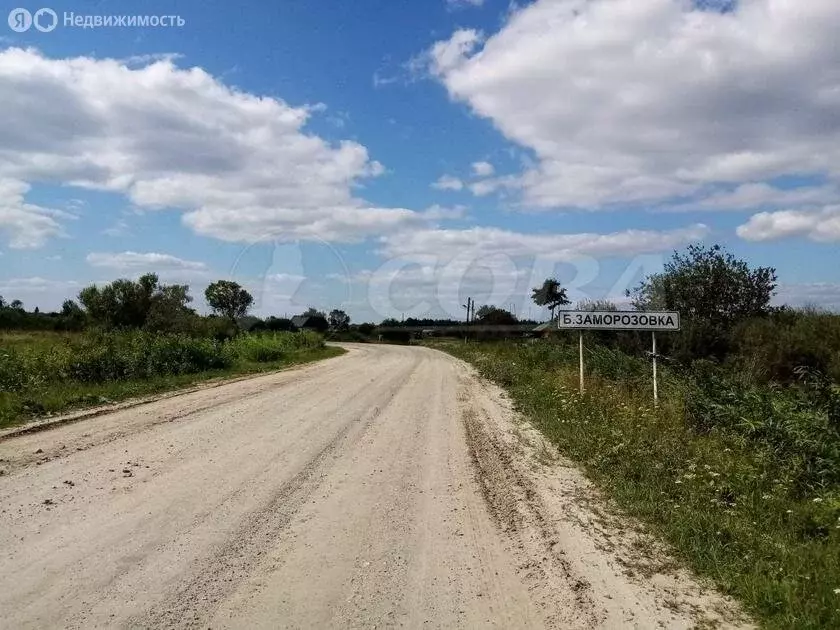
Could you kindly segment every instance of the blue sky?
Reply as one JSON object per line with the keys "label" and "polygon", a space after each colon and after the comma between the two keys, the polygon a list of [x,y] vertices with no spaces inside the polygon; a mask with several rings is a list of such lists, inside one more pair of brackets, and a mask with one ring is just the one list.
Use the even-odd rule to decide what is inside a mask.
{"label": "blue sky", "polygon": [[[617,298],[644,274],[657,271],[672,250],[698,240],[722,243],[752,263],[779,269],[779,301],[840,308],[840,142],[840,53],[834,43],[840,9],[832,0],[815,0],[802,7],[776,0],[691,3],[671,0],[540,0],[516,5],[494,0],[367,2],[145,2],[138,5],[106,2],[50,2],[60,22],[53,32],[0,30],[0,99],[5,115],[0,137],[0,295],[50,310],[88,284],[155,270],[167,282],[189,282],[199,310],[204,286],[215,278],[233,277],[255,293],[258,315],[296,313],[308,306],[346,308],[356,322],[400,315],[457,315],[467,295],[542,317],[528,299],[529,289],[547,275],[558,275],[576,298]],[[74,15],[177,15],[184,26],[72,28],[62,18]],[[43,5],[6,4],[34,12]]]}

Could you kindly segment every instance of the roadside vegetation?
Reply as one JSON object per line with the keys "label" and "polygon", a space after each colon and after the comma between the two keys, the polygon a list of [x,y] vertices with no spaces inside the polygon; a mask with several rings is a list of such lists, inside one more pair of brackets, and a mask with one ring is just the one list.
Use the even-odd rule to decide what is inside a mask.
{"label": "roadside vegetation", "polygon": [[[585,333],[586,393],[579,393],[577,332],[556,332],[550,338],[488,343],[436,342],[439,347],[474,364],[482,374],[506,388],[521,411],[568,457],[577,463],[626,511],[659,532],[694,569],[712,579],[725,592],[738,598],[765,628],[840,628],[840,315],[812,309],[773,308],[769,303],[776,285],[773,269],[751,269],[719,248],[694,247],[673,258],[663,273],[646,279],[631,295],[637,307],[683,312],[683,331],[662,336],[660,407],[653,407],[648,334],[593,332]],[[613,305],[588,305],[602,310]]]}
{"label": "roadside vegetation", "polygon": [[325,345],[323,336],[314,329],[298,330],[290,320],[245,318],[254,299],[238,284],[222,280],[207,287],[206,298],[215,314],[203,317],[190,308],[189,286],[181,285],[161,285],[154,274],[148,274],[135,281],[121,279],[102,287],[92,286],[80,291],[79,302],[67,301],[59,313],[26,312],[21,302],[0,300],[0,428],[73,409],[174,389],[209,379],[280,369],[286,366],[342,354],[343,350]]}

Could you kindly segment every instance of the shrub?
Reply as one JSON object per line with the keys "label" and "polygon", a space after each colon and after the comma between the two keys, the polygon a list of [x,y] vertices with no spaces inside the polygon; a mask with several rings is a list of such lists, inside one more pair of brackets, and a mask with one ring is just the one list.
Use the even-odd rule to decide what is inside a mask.
{"label": "shrub", "polygon": [[734,334],[736,356],[732,360],[736,368],[755,370],[754,366],[761,366],[754,374],[757,379],[788,383],[796,381],[797,370],[802,367],[827,375],[836,382],[840,382],[840,315],[808,309],[801,310],[781,309],[769,317],[750,320],[742,324]]}

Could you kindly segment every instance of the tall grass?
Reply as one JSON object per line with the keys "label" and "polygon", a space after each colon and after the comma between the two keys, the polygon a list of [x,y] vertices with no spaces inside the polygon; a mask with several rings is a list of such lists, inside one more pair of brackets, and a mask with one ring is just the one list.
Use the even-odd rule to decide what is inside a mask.
{"label": "tall grass", "polygon": [[91,392],[122,398],[122,393],[149,389],[139,384],[154,382],[153,390],[166,389],[167,378],[174,383],[184,383],[195,379],[179,377],[253,371],[265,366],[296,362],[310,355],[314,358],[336,353],[326,351],[323,340],[318,334],[282,332],[245,335],[222,341],[179,334],[166,334],[132,331],[60,335],[48,333],[10,334],[0,336],[0,426],[33,416],[77,405],[100,401],[100,395],[91,400]]}
{"label": "tall grass", "polygon": [[578,394],[577,348],[568,344],[537,343],[451,344],[444,349],[475,364],[482,373],[507,388],[521,411],[570,458],[574,460],[623,507],[659,531],[696,570],[711,577],[722,590],[739,598],[768,628],[840,628],[840,483],[840,393],[830,381],[807,372],[796,387],[757,386],[742,382],[717,366],[701,365],[689,373],[663,369],[660,409],[652,408],[649,362],[601,346],[591,346],[586,356],[588,375],[586,395]]}

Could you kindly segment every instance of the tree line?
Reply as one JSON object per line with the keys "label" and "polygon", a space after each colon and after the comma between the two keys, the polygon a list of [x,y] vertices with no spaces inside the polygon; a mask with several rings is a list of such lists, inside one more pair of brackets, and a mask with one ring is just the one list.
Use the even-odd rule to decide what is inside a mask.
{"label": "tree line", "polygon": [[[135,280],[120,278],[102,286],[91,285],[81,290],[75,300],[65,300],[60,311],[45,313],[36,308],[31,312],[26,310],[22,301],[18,299],[8,302],[0,295],[0,329],[79,331],[88,329],[109,330],[141,330],[164,333],[185,333],[198,336],[231,337],[241,330],[293,331],[298,328],[291,319],[272,317],[262,319],[247,315],[254,302],[253,296],[238,283],[227,280],[219,280],[210,284],[204,292],[205,301],[211,310],[211,315],[203,316],[190,306],[193,301],[188,284],[163,284],[155,273],[147,273]],[[310,308],[300,316],[306,319],[306,328],[321,331],[347,329],[351,320],[343,310],[335,309],[328,314]]]}

